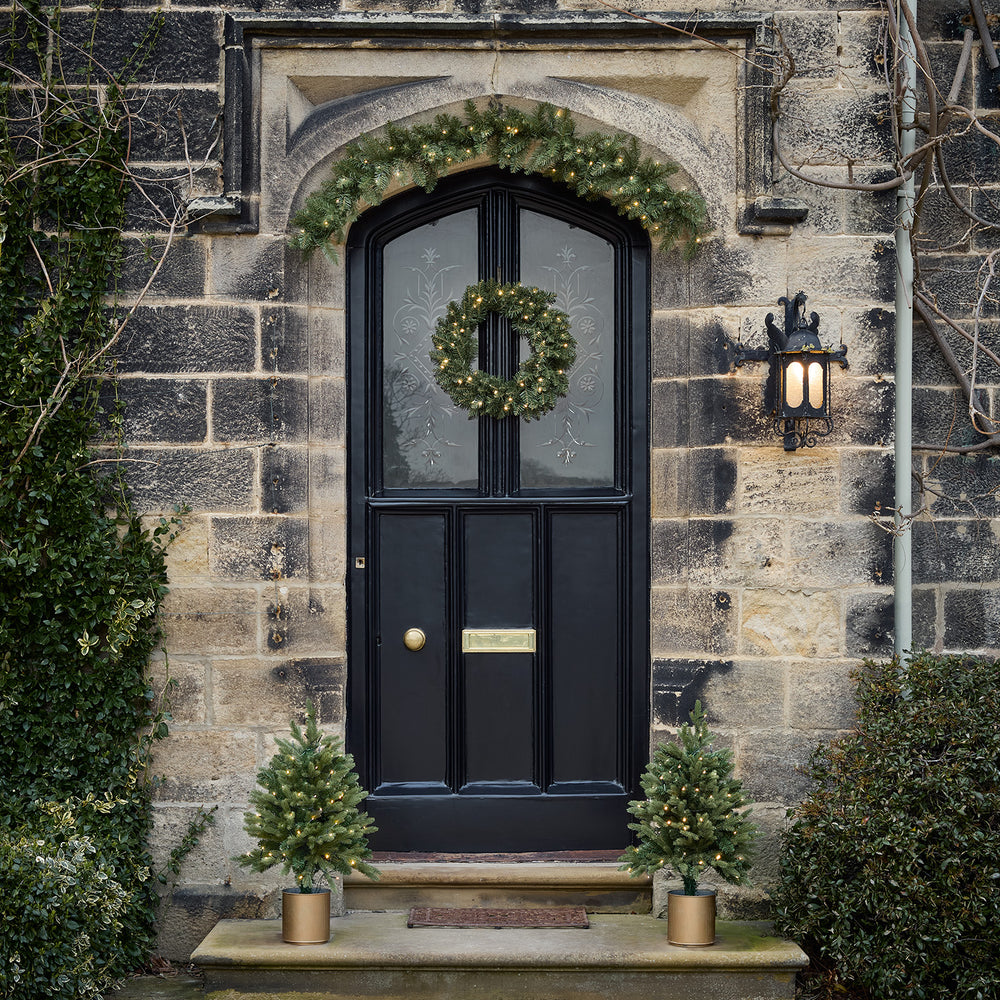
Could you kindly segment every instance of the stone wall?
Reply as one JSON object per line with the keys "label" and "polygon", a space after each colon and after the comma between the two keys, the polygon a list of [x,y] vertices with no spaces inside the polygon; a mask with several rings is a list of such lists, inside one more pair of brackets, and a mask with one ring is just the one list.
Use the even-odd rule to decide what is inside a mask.
{"label": "stone wall", "polygon": [[[289,217],[345,142],[394,118],[421,116],[470,97],[563,103],[587,126],[631,130],[651,153],[673,157],[710,204],[714,233],[694,260],[654,254],[651,309],[651,742],[670,734],[700,697],[717,732],[732,746],[766,832],[758,880],[774,877],[777,830],[806,787],[795,767],[852,720],[850,669],[865,655],[889,655],[892,647],[892,538],[870,515],[892,507],[894,197],[810,185],[774,167],[766,108],[782,38],[798,71],[783,93],[779,140],[785,155],[827,181],[883,177],[889,152],[887,101],[879,63],[881,12],[869,3],[776,4],[777,37],[754,15],[717,15],[714,45],[655,27],[657,3],[636,2],[629,31],[606,32],[622,18],[600,2],[494,3],[483,0],[344,1],[338,14],[306,0],[260,12],[173,5],[141,96],[132,156],[160,209],[190,205],[195,224],[179,233],[130,325],[119,361],[117,391],[128,404],[125,432],[137,506],[151,515],[189,507],[169,558],[171,592],[163,612],[169,657],[153,665],[158,679],[174,678],[172,735],[159,748],[155,849],[166,853],[197,805],[219,805],[217,821],[189,860],[165,923],[163,952],[181,958],[218,915],[270,913],[276,880],[253,878],[229,859],[246,847],[241,816],[255,773],[308,696],[329,728],[343,731],[347,678],[344,269],[317,256],[308,262],[288,247]],[[921,457],[917,465],[929,479],[950,473],[988,497],[971,510],[957,502],[915,528],[919,641],[957,646],[995,645],[993,618],[996,539],[990,465],[983,459]],[[832,375],[836,431],[814,449],[784,452],[764,407],[765,363],[732,370],[730,341],[764,345],[764,316],[801,288],[828,344],[846,344],[851,369]],[[124,289],[139,293],[166,238],[162,220],[137,196],[133,201]],[[921,340],[919,419],[948,421],[940,398],[954,396],[949,374]],[[148,12],[140,5],[104,12],[114,26],[99,36],[109,62],[140,33]],[[363,98],[369,89],[412,78],[433,79],[386,104]],[[534,54],[527,24],[549,24],[543,55]],[[324,101],[353,97],[338,114],[322,115]],[[67,34],[86,30],[82,14],[63,18]],[[306,21],[317,12],[328,16],[324,30]],[[398,41],[399,26],[423,43]]]}

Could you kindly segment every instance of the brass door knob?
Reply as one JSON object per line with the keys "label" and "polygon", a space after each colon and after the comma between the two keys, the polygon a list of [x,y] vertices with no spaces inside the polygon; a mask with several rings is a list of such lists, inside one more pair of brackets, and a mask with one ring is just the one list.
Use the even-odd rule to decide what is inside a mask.
{"label": "brass door knob", "polygon": [[404,633],[403,640],[405,647],[409,650],[414,651],[418,651],[424,647],[426,640],[426,635],[420,628],[410,628]]}

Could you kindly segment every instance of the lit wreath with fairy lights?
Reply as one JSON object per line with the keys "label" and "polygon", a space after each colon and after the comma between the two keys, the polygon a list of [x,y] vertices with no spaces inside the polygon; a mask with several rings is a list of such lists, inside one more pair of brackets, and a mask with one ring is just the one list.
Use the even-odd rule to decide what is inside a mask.
{"label": "lit wreath with fairy lights", "polygon": [[[436,380],[457,407],[467,410],[470,418],[486,415],[499,419],[509,416],[536,418],[551,410],[569,390],[568,371],[576,359],[576,343],[570,332],[569,316],[553,306],[554,294],[518,283],[504,284],[488,280],[468,286],[461,299],[449,303],[432,336],[433,349],[430,354]],[[525,337],[530,349],[529,355],[510,379],[472,368],[479,356],[477,329],[491,312],[508,318],[515,333]]]}

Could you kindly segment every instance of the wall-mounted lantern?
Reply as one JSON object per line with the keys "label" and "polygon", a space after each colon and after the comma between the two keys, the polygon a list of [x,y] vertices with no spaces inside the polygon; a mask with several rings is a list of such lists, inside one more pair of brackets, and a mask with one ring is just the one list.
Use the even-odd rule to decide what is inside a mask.
{"label": "wall-mounted lantern", "polygon": [[830,366],[833,361],[847,369],[846,346],[842,344],[835,352],[823,347],[818,336],[819,316],[813,311],[807,322],[805,311],[806,294],[800,291],[792,300],[782,296],[779,301],[785,308],[784,330],[775,325],[773,312],[766,315],[765,321],[770,347],[753,349],[744,347],[741,343],[728,342],[734,353],[733,362],[737,367],[750,360],[770,362],[769,395],[775,433],[782,436],[786,451],[815,446],[817,438],[830,434],[833,428],[830,404]]}

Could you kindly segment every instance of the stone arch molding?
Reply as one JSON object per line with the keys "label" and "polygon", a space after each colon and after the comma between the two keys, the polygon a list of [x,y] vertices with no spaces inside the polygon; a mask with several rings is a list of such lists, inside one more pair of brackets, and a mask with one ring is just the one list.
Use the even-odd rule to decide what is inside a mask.
{"label": "stone arch molding", "polygon": [[323,179],[331,161],[346,143],[385,125],[460,107],[465,100],[496,97],[525,107],[542,101],[570,110],[583,128],[634,134],[650,155],[668,157],[682,169],[677,182],[696,186],[707,202],[711,227],[723,237],[730,233],[786,235],[806,207],[773,196],[767,82],[759,69],[774,46],[773,25],[765,14],[737,14],[699,18],[697,39],[681,24],[644,22],[616,13],[576,11],[535,17],[494,15],[487,19],[434,15],[332,15],[311,19],[247,15],[226,17],[223,194],[196,198],[190,206],[196,227],[208,232],[255,232],[275,236],[287,233],[291,216]]}

